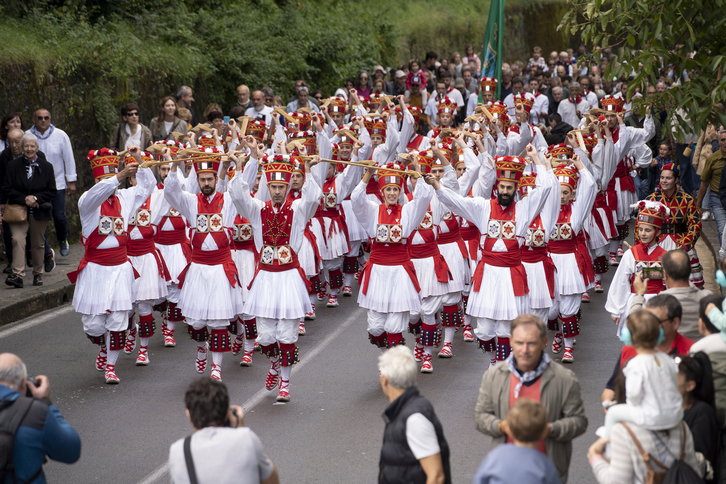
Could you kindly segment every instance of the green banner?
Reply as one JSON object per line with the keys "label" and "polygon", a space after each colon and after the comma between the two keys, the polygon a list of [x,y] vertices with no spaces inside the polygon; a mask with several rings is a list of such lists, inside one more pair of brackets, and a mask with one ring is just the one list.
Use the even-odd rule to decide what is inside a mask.
{"label": "green banner", "polygon": [[[501,83],[502,60],[503,44],[504,10],[504,0],[492,0],[491,2],[481,57],[482,67],[480,77],[491,77],[495,78]],[[494,98],[498,99],[500,95],[501,85],[498,83]],[[481,91],[479,97],[479,102],[482,102]]]}

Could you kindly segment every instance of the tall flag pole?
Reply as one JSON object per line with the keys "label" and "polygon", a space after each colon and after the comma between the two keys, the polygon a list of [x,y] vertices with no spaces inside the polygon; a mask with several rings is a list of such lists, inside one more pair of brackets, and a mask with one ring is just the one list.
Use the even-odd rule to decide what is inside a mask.
{"label": "tall flag pole", "polygon": [[[481,77],[490,77],[497,78],[498,82],[495,94],[496,99],[500,97],[501,85],[502,59],[503,45],[504,9],[504,0],[491,0],[489,13],[481,57],[482,64]],[[482,96],[480,91],[479,98],[479,102],[482,102]]]}

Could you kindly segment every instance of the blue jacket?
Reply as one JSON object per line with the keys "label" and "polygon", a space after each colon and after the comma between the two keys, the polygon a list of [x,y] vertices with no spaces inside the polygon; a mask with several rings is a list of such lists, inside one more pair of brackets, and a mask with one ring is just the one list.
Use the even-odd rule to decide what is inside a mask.
{"label": "blue jacket", "polygon": [[[14,442],[13,459],[18,481],[23,483],[35,474],[43,464],[46,456],[50,459],[70,464],[75,462],[80,458],[81,444],[79,435],[63,417],[57,407],[51,403],[49,399],[41,399],[34,402],[17,431]],[[0,399],[9,400],[14,400],[21,396],[19,392],[4,385],[0,384]],[[46,480],[43,472],[32,482],[36,484],[45,484]],[[3,484],[12,484],[12,476],[7,476]]]}

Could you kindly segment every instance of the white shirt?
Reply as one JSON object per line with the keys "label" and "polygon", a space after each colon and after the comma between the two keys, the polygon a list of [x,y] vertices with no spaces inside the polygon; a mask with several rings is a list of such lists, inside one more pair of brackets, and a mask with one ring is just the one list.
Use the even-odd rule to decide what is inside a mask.
{"label": "white shirt", "polygon": [[[586,99],[582,99],[576,106],[575,103],[571,102],[569,98],[565,98],[560,102],[557,113],[562,117],[562,121],[575,128],[580,125],[580,120],[582,115],[589,113],[590,105]],[[580,116],[577,115],[576,111],[580,111]]]}
{"label": "white shirt", "polygon": [[130,146],[141,146],[141,137],[142,129],[140,125],[137,124],[136,133],[132,135],[130,128],[127,123],[125,126],[125,131],[129,136],[126,141],[125,145],[125,149],[128,150]]}
{"label": "white shirt", "polygon": [[433,424],[421,413],[414,413],[407,418],[406,423],[406,436],[407,442],[415,458],[418,460],[440,453],[440,448]]}
{"label": "white shirt", "polygon": [[631,359],[622,370],[625,377],[626,395],[626,404],[629,408],[631,421],[649,430],[664,430],[672,428],[683,419],[682,397],[678,390],[678,371],[675,361],[664,353],[658,351],[654,355],[640,354]]}
{"label": "white shirt", "polygon": [[26,132],[34,134],[38,137],[38,144],[39,150],[45,154],[47,161],[51,163],[54,168],[57,190],[63,190],[67,188],[66,181],[73,182],[77,181],[76,167],[72,147],[68,135],[62,130],[52,125],[45,133],[41,134],[32,127]]}
{"label": "white shirt", "polygon": [[270,107],[263,105],[263,108],[259,111],[253,106],[246,110],[245,115],[255,118],[257,120],[264,120],[268,127],[271,123],[272,119],[272,115],[273,109]]}
{"label": "white shirt", "polygon": [[547,115],[549,107],[549,99],[546,95],[539,93],[541,94],[535,95],[535,100],[531,110],[529,120],[530,124],[537,125],[544,122],[544,118],[542,114]]}

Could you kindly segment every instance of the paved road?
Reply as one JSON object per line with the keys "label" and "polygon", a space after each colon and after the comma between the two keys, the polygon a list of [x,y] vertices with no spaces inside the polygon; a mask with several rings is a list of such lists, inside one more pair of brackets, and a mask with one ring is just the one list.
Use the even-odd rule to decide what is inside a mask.
{"label": "paved road", "polygon": [[[116,368],[122,382],[119,386],[105,385],[102,374],[94,369],[95,348],[83,335],[79,316],[66,306],[0,330],[0,351],[14,351],[27,363],[29,374],[48,374],[52,387],[52,398],[83,439],[82,459],[73,466],[51,462],[45,466],[49,482],[168,482],[164,467],[170,444],[192,431],[184,414],[183,395],[187,383],[197,376],[194,367],[195,350],[191,340],[177,332],[178,347],[164,349],[160,333],[150,343],[150,367],[134,367],[134,358],[122,354]],[[319,483],[370,483],[376,481],[379,452],[384,424],[380,416],[387,403],[380,390],[375,358],[381,353],[367,342],[365,312],[356,305],[355,298],[342,298],[339,309],[321,309],[317,320],[308,324],[308,335],[300,338],[301,363],[296,365],[291,381],[292,403],[275,404],[276,392],[266,392],[263,387],[268,366],[266,358],[256,354],[253,368],[237,367],[238,357],[225,356],[222,375],[230,390],[232,402],[245,406],[247,424],[261,437],[269,455],[278,466],[282,482]],[[470,482],[482,458],[490,448],[490,439],[473,429],[473,411],[485,362],[475,343],[464,343],[457,332],[452,360],[435,359],[433,375],[420,375],[418,385],[435,406],[450,445],[453,482]],[[582,333],[575,349],[575,363],[570,366],[580,378],[590,424],[586,434],[575,441],[569,483],[594,483],[586,458],[587,447],[595,440],[594,430],[603,422],[599,396],[621,346],[614,336],[614,326],[603,309],[605,294],[595,294],[590,305],[583,305]]]}

